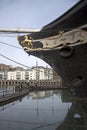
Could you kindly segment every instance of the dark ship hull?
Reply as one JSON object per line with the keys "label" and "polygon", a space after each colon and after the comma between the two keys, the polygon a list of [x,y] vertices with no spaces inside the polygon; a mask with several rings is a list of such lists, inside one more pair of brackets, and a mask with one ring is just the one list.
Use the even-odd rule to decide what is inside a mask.
{"label": "dark ship hull", "polygon": [[42,59],[48,63],[62,78],[62,83],[63,87],[66,87],[75,88],[75,90],[81,92],[83,95],[86,91],[87,93],[87,1],[83,0],[78,3],[72,8],[67,12],[59,18],[54,21],[46,26],[42,28],[43,29],[39,32],[36,32],[29,35],[18,37],[19,42],[20,44],[29,55],[33,55]]}

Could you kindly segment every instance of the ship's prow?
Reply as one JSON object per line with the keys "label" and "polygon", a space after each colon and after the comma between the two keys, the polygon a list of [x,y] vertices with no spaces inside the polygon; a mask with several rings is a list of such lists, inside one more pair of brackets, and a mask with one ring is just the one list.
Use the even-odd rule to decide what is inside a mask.
{"label": "ship's prow", "polygon": [[53,69],[62,77],[63,81],[63,88],[64,86],[66,87],[75,88],[76,91],[79,90],[79,94],[81,90],[82,95],[87,94],[86,91],[87,93],[87,1],[85,0],[78,2],[73,8],[72,8],[62,16],[46,26],[42,28],[43,29],[39,32],[31,33],[30,35],[26,35],[18,37],[19,44],[22,46],[26,53],[27,52],[30,56],[30,54],[38,57],[42,59],[52,66]]}

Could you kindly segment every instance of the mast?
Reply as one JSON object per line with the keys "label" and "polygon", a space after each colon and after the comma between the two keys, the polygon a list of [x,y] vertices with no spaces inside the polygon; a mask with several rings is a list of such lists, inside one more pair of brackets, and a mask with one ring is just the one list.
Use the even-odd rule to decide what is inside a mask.
{"label": "mast", "polygon": [[41,29],[37,29],[31,28],[27,29],[15,28],[0,28],[0,32],[7,33],[7,32],[11,33],[9,32],[18,33],[26,33],[39,32],[40,30]]}

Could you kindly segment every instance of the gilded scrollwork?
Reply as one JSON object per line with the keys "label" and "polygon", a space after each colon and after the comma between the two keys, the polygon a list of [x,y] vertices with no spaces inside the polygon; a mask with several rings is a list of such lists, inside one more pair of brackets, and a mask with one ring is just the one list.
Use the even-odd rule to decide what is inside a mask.
{"label": "gilded scrollwork", "polygon": [[20,36],[17,37],[19,38],[17,38],[21,46],[24,47],[32,48],[33,50],[33,43],[32,45],[33,40],[30,36],[29,39],[27,35],[26,34],[23,38],[23,40],[20,40]]}
{"label": "gilded scrollwork", "polygon": [[33,39],[30,37],[26,35],[22,37],[21,41],[20,38],[19,36],[18,38],[19,42],[23,48],[26,48],[27,50],[34,51],[39,51],[44,50],[48,49],[46,50],[56,49],[66,46],[73,46],[77,44],[83,44],[87,43],[87,31],[80,29],[75,29],[64,33],[64,31],[60,31],[59,30],[58,35],[54,36],[41,39]]}
{"label": "gilded scrollwork", "polygon": [[29,40],[27,35],[24,36],[24,41],[22,41],[23,44],[27,44],[27,47],[33,48],[33,43],[32,45],[33,40],[30,36],[30,38]]}

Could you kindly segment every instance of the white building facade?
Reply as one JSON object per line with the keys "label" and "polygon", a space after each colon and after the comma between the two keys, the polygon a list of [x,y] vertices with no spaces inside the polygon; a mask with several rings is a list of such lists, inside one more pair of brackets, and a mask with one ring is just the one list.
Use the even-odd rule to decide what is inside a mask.
{"label": "white building facade", "polygon": [[51,68],[37,67],[33,67],[29,70],[30,69],[24,70],[20,70],[8,71],[7,74],[7,80],[49,80],[53,79],[53,70]]}

